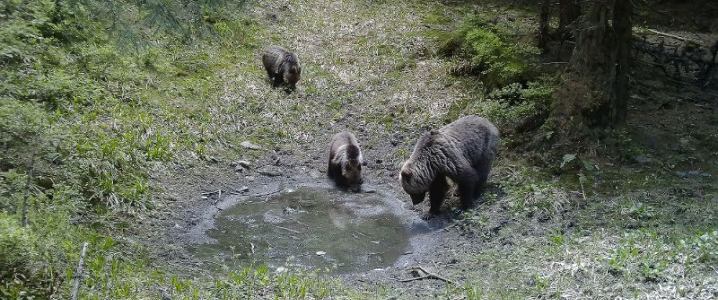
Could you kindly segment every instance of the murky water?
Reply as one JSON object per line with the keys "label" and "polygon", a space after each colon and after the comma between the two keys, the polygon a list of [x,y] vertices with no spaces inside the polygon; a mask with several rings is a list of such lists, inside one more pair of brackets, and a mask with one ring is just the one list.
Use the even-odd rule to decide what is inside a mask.
{"label": "murky water", "polygon": [[233,206],[220,212],[214,223],[214,229],[210,229],[205,233],[216,242],[197,246],[193,252],[201,258],[233,267],[241,267],[253,264],[265,264],[276,269],[287,265],[309,269],[319,269],[331,272],[342,272],[358,270],[367,270],[389,266],[408,250],[412,227],[411,222],[400,216],[401,209],[391,203],[394,199],[387,199],[379,193],[368,193],[356,194],[321,188],[302,187],[269,196],[245,198]]}

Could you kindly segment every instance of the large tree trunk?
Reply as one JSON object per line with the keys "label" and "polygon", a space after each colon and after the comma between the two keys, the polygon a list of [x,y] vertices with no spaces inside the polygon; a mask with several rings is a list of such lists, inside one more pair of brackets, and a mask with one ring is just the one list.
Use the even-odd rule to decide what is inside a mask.
{"label": "large tree trunk", "polygon": [[581,14],[580,6],[577,2],[577,0],[560,0],[559,7],[559,25],[558,32],[562,36],[569,31],[569,30],[579,18]]}
{"label": "large tree trunk", "polygon": [[558,91],[552,115],[559,119],[559,124],[565,125],[565,129],[580,132],[586,127],[596,127],[617,126],[625,123],[629,93],[629,75],[631,63],[630,51],[632,26],[631,22],[632,4],[626,0],[595,0],[583,17],[577,36],[576,44],[567,71],[566,81]]}
{"label": "large tree trunk", "polygon": [[631,17],[633,10],[633,5],[631,1],[625,0],[616,0],[614,5],[613,18],[613,27],[616,37],[616,71],[614,91],[608,101],[611,107],[610,116],[611,125],[621,125],[626,122],[627,108],[627,102],[629,98],[630,80],[630,72],[632,64],[631,51],[632,29],[632,22]]}

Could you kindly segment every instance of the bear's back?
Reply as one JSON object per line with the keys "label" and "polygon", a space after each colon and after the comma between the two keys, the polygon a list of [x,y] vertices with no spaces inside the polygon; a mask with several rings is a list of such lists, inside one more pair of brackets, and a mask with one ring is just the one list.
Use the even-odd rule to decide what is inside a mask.
{"label": "bear's back", "polygon": [[473,161],[477,161],[487,159],[491,160],[496,157],[499,140],[499,133],[494,124],[482,117],[470,115],[459,119],[443,127],[439,130],[449,145],[453,145],[456,149],[462,152],[463,156]]}

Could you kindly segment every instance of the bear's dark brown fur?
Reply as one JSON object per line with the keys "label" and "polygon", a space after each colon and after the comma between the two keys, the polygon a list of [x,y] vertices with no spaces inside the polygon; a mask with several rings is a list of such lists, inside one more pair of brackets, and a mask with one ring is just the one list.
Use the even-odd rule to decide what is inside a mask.
{"label": "bear's dark brown fur", "polygon": [[327,173],[328,177],[332,179],[340,186],[347,187],[352,191],[356,191],[363,182],[361,174],[363,159],[359,144],[355,136],[349,132],[342,132],[334,135],[331,140],[330,145],[329,161]]}
{"label": "bear's dark brown fur", "polygon": [[296,83],[301,79],[301,67],[297,55],[279,46],[271,46],[264,49],[262,53],[262,59],[263,65],[273,83],[273,87],[278,87],[283,82],[287,83],[291,89],[296,89]]}
{"label": "bear's dark brown fur", "polygon": [[403,164],[400,174],[400,180],[403,188],[411,197],[414,205],[423,202],[427,191],[430,195],[430,213],[435,214],[439,213],[448,187],[446,177],[458,184],[462,209],[467,209],[473,207],[473,200],[479,197],[482,193],[491,168],[491,163],[497,154],[499,142],[499,131],[491,122],[484,118],[476,116],[466,116],[437,130],[432,130],[423,134],[418,141],[410,158]]}

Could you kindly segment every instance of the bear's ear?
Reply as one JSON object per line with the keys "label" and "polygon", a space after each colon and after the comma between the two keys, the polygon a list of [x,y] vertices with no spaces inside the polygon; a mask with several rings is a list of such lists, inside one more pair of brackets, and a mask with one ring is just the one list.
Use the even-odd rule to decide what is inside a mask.
{"label": "bear's ear", "polygon": [[439,131],[435,129],[430,131],[430,135],[434,136],[435,135],[439,134]]}

